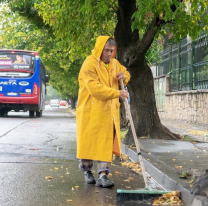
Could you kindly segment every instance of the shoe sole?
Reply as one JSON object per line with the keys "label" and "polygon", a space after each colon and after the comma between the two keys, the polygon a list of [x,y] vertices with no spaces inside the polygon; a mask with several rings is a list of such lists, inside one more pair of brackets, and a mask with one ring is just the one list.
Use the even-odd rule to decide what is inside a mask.
{"label": "shoe sole", "polygon": [[88,182],[86,181],[87,184],[96,184],[96,181],[92,182]]}
{"label": "shoe sole", "polygon": [[114,187],[113,183],[112,185],[105,185],[99,184],[95,184],[97,187],[110,188]]}

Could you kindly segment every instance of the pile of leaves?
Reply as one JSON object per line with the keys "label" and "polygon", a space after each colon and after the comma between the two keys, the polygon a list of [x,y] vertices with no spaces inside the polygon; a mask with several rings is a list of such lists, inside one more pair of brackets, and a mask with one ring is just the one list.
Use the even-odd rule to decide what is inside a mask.
{"label": "pile of leaves", "polygon": [[164,193],[162,197],[157,197],[159,198],[155,199],[154,198],[153,205],[183,205],[183,204],[180,198],[180,192],[178,191],[175,191],[165,194]]}
{"label": "pile of leaves", "polygon": [[125,161],[127,162],[124,162],[121,164],[126,166],[133,171],[137,173],[141,172],[141,169],[138,163],[139,162],[131,162]]}
{"label": "pile of leaves", "polygon": [[135,162],[129,161],[129,156],[128,156],[124,154],[121,155],[122,164],[121,162],[122,166],[126,166],[133,171],[137,173],[140,173],[142,171],[138,162]]}

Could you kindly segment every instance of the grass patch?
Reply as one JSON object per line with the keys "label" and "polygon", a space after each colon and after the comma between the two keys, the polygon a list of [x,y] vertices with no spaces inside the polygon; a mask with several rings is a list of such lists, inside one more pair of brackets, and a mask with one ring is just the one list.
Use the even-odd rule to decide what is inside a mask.
{"label": "grass patch", "polygon": [[120,132],[121,138],[122,139],[124,139],[126,134],[128,131],[129,130],[125,130]]}
{"label": "grass patch", "polygon": [[182,138],[183,141],[188,141],[193,142],[194,141],[191,137],[187,135],[183,135]]}

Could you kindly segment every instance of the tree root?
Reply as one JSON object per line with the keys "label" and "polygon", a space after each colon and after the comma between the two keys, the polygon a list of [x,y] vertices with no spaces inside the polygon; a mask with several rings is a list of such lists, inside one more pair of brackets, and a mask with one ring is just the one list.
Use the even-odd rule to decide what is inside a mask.
{"label": "tree root", "polygon": [[[170,131],[168,128],[161,124],[160,129],[156,130],[158,131],[153,131],[148,134],[148,136],[146,135],[142,135],[145,136],[146,136],[151,139],[158,139],[175,140],[180,140],[183,138],[178,134],[176,134]],[[134,142],[133,135],[131,130],[130,128],[126,135],[123,141],[123,145],[124,144],[128,145],[135,144]],[[142,137],[142,136],[138,136],[138,138],[141,137]]]}

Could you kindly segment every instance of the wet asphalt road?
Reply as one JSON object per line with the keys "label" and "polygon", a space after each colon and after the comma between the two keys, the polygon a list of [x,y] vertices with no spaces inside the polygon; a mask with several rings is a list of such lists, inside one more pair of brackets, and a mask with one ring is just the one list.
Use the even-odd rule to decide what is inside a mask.
{"label": "wet asphalt road", "polygon": [[[135,189],[144,188],[143,178],[139,175],[131,171],[127,168],[121,165],[119,161],[114,161],[110,168],[112,173],[111,179],[115,182],[115,187],[111,189],[98,188],[93,185],[85,185],[83,172],[79,171],[78,166],[79,162],[76,158],[76,123],[75,116],[69,113],[68,108],[50,108],[49,105],[43,113],[43,117],[39,118],[29,118],[29,113],[20,113],[10,112],[8,117],[0,117],[0,206],[66,206],[70,205],[77,206],[109,206],[122,205],[126,206],[131,205],[145,205],[131,202],[117,203],[116,198],[116,189]],[[130,182],[126,181],[129,177],[133,178]],[[51,177],[53,179],[46,179]]]}

